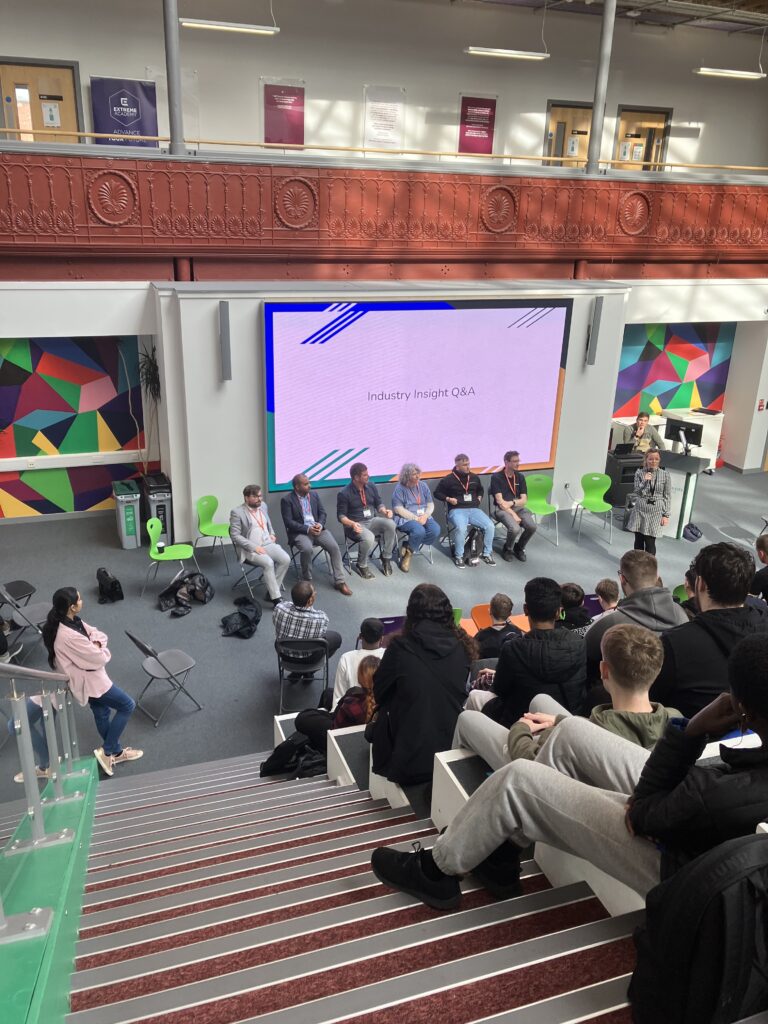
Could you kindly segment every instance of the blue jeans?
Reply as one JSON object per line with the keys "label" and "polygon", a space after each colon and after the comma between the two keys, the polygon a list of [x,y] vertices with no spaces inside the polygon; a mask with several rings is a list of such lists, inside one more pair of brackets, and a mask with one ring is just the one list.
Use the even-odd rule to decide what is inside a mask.
{"label": "blue jeans", "polygon": [[411,551],[415,553],[419,551],[423,545],[432,546],[440,536],[440,526],[431,516],[424,525],[412,520],[405,520],[396,528],[407,534],[407,544]]}
{"label": "blue jeans", "polygon": [[455,508],[447,513],[447,519],[453,530],[452,541],[454,553],[454,557],[462,557],[466,540],[468,526],[472,525],[482,530],[484,534],[484,542],[483,555],[491,556],[495,529],[492,520],[479,508]]}
{"label": "blue jeans", "polygon": [[[113,684],[109,690],[101,696],[97,698],[90,697],[88,701],[94,717],[96,726],[103,741],[104,754],[118,756],[122,751],[120,737],[136,705],[134,700],[129,695]],[[110,720],[110,709],[116,712]]]}
{"label": "blue jeans", "polygon": [[[35,757],[35,766],[46,770],[49,766],[49,752],[44,729],[43,708],[27,697],[26,702],[27,717],[29,721],[31,741]],[[8,730],[11,735],[15,736],[14,722],[12,718],[8,723]]]}

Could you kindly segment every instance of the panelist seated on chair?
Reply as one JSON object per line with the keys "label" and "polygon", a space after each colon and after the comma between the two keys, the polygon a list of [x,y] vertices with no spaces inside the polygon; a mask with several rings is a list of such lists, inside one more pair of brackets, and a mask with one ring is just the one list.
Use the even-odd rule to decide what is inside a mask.
{"label": "panelist seated on chair", "polygon": [[494,504],[493,517],[507,529],[507,535],[501,557],[508,562],[514,557],[521,561],[526,561],[525,548],[537,529],[533,515],[526,507],[528,498],[525,477],[519,470],[520,458],[518,451],[511,450],[504,454],[504,469],[492,475],[489,487]]}
{"label": "panelist seated on chair", "polygon": [[[291,601],[280,601],[276,606],[273,613],[273,620],[276,641],[292,640],[307,641],[323,639],[327,642],[329,660],[341,646],[341,637],[339,633],[329,629],[329,619],[327,614],[315,606],[316,590],[311,582],[302,580],[296,583],[291,590]],[[311,653],[298,653],[291,655],[292,660],[310,659]]]}
{"label": "panelist seated on chair", "polygon": [[311,569],[314,546],[324,549],[330,559],[335,589],[346,596],[351,596],[352,592],[345,581],[341,555],[337,541],[326,527],[327,513],[318,495],[311,490],[311,482],[305,474],[298,474],[292,479],[293,491],[281,499],[281,513],[288,537],[289,544],[294,545],[300,553],[301,571],[304,580],[312,580]]}
{"label": "panelist seated on chair", "polygon": [[368,468],[362,463],[354,463],[350,468],[351,482],[339,491],[337,498],[337,518],[344,528],[345,535],[350,542],[359,543],[359,552],[355,569],[363,579],[373,579],[373,574],[368,567],[368,558],[378,539],[381,549],[382,572],[386,577],[392,574],[391,560],[396,534],[392,511],[385,506],[377,487],[369,481]]}
{"label": "panelist seated on chair", "polygon": [[262,569],[268,596],[275,607],[280,601],[281,586],[290,564],[290,556],[278,543],[267,508],[263,501],[262,491],[260,485],[250,484],[243,489],[244,503],[231,511],[229,532],[240,563],[247,562]]}
{"label": "panelist seated on chair", "polygon": [[408,536],[401,552],[400,568],[404,573],[409,571],[412,555],[418,552],[424,544],[431,547],[440,536],[440,525],[433,519],[434,503],[431,492],[427,484],[421,480],[421,468],[413,463],[405,463],[402,468],[399,477],[399,482],[392,493],[392,505],[397,528]]}
{"label": "panelist seated on chair", "polygon": [[440,480],[434,494],[435,499],[445,502],[447,509],[447,521],[453,532],[452,540],[454,563],[459,568],[466,567],[463,555],[468,527],[473,526],[483,531],[484,543],[482,558],[485,563],[492,566],[496,565],[493,555],[494,524],[480,507],[484,492],[480,478],[470,470],[469,456],[462,453],[455,456],[454,469]]}

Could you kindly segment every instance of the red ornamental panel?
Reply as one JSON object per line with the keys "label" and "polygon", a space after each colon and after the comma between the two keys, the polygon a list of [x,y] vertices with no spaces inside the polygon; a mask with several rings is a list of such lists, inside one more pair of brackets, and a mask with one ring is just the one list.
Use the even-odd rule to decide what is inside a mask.
{"label": "red ornamental panel", "polygon": [[741,184],[638,182],[482,174],[281,166],[171,160],[55,156],[38,153],[0,157],[0,255],[67,257],[110,254],[129,258],[222,256],[268,260],[369,261],[373,259],[513,262],[522,260],[705,263],[716,261],[755,263],[768,258],[768,188]]}

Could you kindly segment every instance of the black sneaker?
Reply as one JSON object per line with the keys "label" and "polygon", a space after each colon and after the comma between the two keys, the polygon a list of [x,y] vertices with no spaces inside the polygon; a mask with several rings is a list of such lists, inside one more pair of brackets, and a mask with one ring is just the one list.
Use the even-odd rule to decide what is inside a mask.
{"label": "black sneaker", "polygon": [[520,561],[524,563],[527,559],[527,557],[524,550],[516,548],[513,549],[514,556]]}
{"label": "black sneaker", "polygon": [[382,556],[381,562],[383,575],[387,576],[391,576],[393,572],[392,567],[391,559],[383,558]]}
{"label": "black sneaker", "polygon": [[520,882],[520,849],[509,842],[505,842],[483,861],[473,869],[472,873],[481,884],[497,899],[505,899],[517,897],[522,894],[522,886]]}
{"label": "black sneaker", "polygon": [[512,548],[506,548],[502,550],[501,555],[502,559],[508,562],[512,562],[515,558]]}
{"label": "black sneaker", "polygon": [[456,557],[453,559],[455,567],[462,569],[466,567],[466,564],[463,557]]}
{"label": "black sneaker", "polygon": [[355,563],[354,570],[364,579],[369,580],[375,578],[373,572],[366,566],[362,566],[362,567]]}
{"label": "black sneaker", "polygon": [[460,905],[461,893],[459,881],[456,877],[444,875],[438,880],[434,880],[426,874],[422,865],[422,860],[428,852],[422,849],[419,842],[413,842],[414,852],[403,852],[385,847],[375,849],[372,854],[371,865],[373,873],[380,882],[389,887],[413,896],[432,908],[438,910],[454,910]]}
{"label": "black sneaker", "polygon": [[482,554],[481,558],[484,563],[490,566],[496,566],[496,562],[492,555],[488,555]]}

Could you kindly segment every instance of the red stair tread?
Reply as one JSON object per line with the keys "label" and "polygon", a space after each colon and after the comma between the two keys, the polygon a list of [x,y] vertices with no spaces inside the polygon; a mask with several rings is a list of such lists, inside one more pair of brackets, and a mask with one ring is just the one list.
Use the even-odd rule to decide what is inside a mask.
{"label": "red stair tread", "polygon": [[[192,888],[200,889],[240,878],[252,877],[279,869],[285,869],[293,866],[304,865],[324,860],[333,855],[326,851],[316,854],[291,858],[276,864],[264,865],[258,868],[250,868],[196,881],[193,885],[188,882],[112,900],[107,899],[100,903],[84,908],[84,914],[99,912],[105,909],[137,904],[179,892],[189,892]],[[398,836],[388,839],[388,843],[401,842],[436,835],[432,826],[412,832],[405,832]],[[381,844],[382,839],[378,838],[366,843],[353,843],[335,852],[336,856],[374,848]],[[313,880],[329,878],[332,874],[324,875],[321,871]],[[199,864],[187,865],[187,869],[198,868]],[[143,877],[151,878],[156,876],[149,874]],[[124,922],[120,927],[127,927]],[[259,854],[265,852],[260,849]],[[161,918],[169,915],[163,914]]]}
{"label": "red stair tread", "polygon": [[266,846],[213,857],[199,859],[150,871],[146,871],[107,881],[87,884],[84,890],[88,893],[100,892],[124,885],[135,884],[145,880],[171,876],[191,870],[244,859],[256,855],[265,855],[318,842],[322,842],[402,824],[416,820],[411,812],[400,817],[388,819],[384,822],[376,821],[359,826],[352,826],[316,835],[311,835]]}
{"label": "red stair tread", "polygon": [[[574,926],[607,917],[606,911],[595,898],[563,907],[476,929],[378,956],[362,963],[349,964],[302,978],[298,986],[295,979],[195,1007],[195,1024],[231,1024],[256,1012],[263,1014],[422,969]],[[121,998],[133,998],[159,989],[153,985],[157,979],[173,976],[175,984],[183,984],[222,974],[225,966],[229,972],[252,966],[263,951],[255,950],[196,964],[182,970],[131,980],[109,988],[112,1003]],[[307,935],[289,943],[276,944],[276,959],[318,948],[316,935]],[[141,1018],[141,1024],[189,1024],[187,1010]],[[103,989],[80,993],[72,996],[72,1009],[77,1010],[103,1004],[103,1000],[94,1003],[94,998],[103,996]],[[362,934],[363,922],[340,929],[330,930],[331,945],[335,945],[342,931],[347,942]],[[414,921],[429,920],[436,913],[422,906],[410,909]],[[286,945],[290,945],[290,954],[284,952]],[[405,919],[398,914],[398,922]]]}
{"label": "red stair tread", "polygon": [[[277,828],[263,829],[259,827],[262,823],[255,824],[253,833],[247,834],[242,834],[235,837],[226,838],[212,838],[210,842],[194,845],[186,849],[180,845],[176,851],[157,854],[149,853],[145,856],[136,856],[131,859],[116,859],[112,862],[88,867],[88,876],[111,870],[116,867],[129,867],[135,864],[140,864],[159,856],[166,856],[185,852],[196,853],[212,847],[219,847],[280,833],[286,833],[309,827],[307,822],[290,825],[281,825]],[[317,819],[317,824],[327,823],[335,818],[344,822],[352,822],[357,818],[372,812],[367,808],[345,815],[340,819],[334,814],[325,819],[321,817]],[[219,829],[197,834],[186,838],[201,838],[205,835],[217,837],[230,829]],[[141,849],[151,849],[152,845],[157,845],[168,840],[161,840],[156,844],[146,843]],[[98,855],[99,857],[116,856],[116,851]],[[271,820],[283,822],[285,817]],[[240,823],[233,827],[242,828],[244,824]],[[404,819],[392,819],[396,823]]]}

